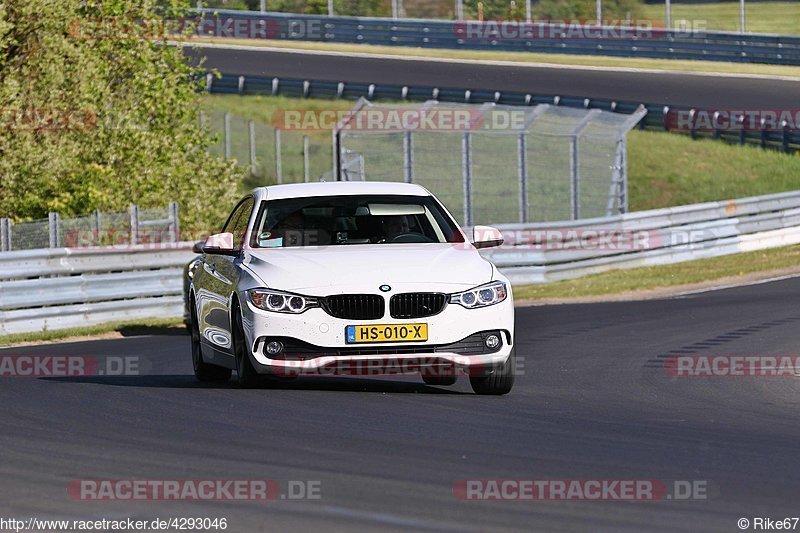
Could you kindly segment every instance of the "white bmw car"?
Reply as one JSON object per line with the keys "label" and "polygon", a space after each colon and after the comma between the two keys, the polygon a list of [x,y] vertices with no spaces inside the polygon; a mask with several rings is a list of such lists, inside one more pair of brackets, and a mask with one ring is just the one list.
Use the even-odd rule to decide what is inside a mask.
{"label": "white bmw car", "polygon": [[514,384],[514,307],[510,284],[494,265],[480,256],[477,249],[503,244],[501,234],[491,227],[475,226],[469,239],[439,201],[423,187],[414,184],[369,182],[331,182],[272,186],[254,190],[238,203],[220,233],[210,236],[194,264],[187,291],[194,372],[200,381],[226,381],[236,369],[240,385],[247,387],[263,383],[263,375],[294,376],[301,374],[363,374],[419,373],[428,385],[452,385],[460,374],[468,375],[474,392],[481,394],[507,394]]}

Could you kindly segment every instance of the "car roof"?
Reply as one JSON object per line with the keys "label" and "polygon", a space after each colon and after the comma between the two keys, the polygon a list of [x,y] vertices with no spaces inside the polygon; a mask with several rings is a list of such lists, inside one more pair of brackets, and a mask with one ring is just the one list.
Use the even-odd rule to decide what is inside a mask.
{"label": "car roof", "polygon": [[420,185],[400,182],[373,182],[359,181],[355,182],[339,181],[325,182],[303,183],[279,185],[258,188],[253,191],[263,199],[268,200],[322,196],[355,195],[397,195],[420,196],[431,196],[430,192]]}

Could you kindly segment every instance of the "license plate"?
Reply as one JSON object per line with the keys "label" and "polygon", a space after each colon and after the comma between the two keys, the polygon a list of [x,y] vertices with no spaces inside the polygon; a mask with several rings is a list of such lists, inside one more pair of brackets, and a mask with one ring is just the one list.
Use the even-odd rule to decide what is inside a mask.
{"label": "license plate", "polygon": [[427,341],[428,337],[428,325],[424,323],[420,324],[388,324],[366,325],[350,325],[346,327],[346,342],[349,344],[360,343],[383,342],[418,342]]}

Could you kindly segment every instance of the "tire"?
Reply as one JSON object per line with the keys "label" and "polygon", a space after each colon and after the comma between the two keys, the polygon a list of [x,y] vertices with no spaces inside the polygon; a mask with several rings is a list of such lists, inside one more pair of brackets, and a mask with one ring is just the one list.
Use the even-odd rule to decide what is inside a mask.
{"label": "tire", "polygon": [[207,363],[203,361],[201,352],[199,326],[196,314],[195,302],[191,300],[191,320],[188,325],[190,333],[193,368],[196,379],[201,382],[212,383],[222,383],[226,382],[230,379],[232,372],[230,369]]}
{"label": "tire", "polygon": [[243,330],[242,317],[239,307],[238,302],[235,302],[232,311],[232,340],[236,361],[238,380],[238,386],[241,388],[254,388],[260,386],[264,381],[263,377],[257,373],[250,359],[245,342],[245,338]]}
{"label": "tire", "polygon": [[515,366],[515,346],[506,361],[503,365],[497,368],[491,375],[483,377],[470,377],[470,383],[473,390],[476,394],[483,395],[503,395],[509,393],[513,387],[515,378],[514,374]]}

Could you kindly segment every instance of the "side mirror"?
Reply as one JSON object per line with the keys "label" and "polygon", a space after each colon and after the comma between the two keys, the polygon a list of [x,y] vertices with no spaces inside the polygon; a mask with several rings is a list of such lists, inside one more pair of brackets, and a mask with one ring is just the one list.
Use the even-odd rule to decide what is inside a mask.
{"label": "side mirror", "polygon": [[475,247],[479,249],[501,246],[504,242],[503,234],[496,228],[488,226],[473,226],[473,238],[472,242]]}
{"label": "side mirror", "polygon": [[234,238],[232,233],[228,232],[211,235],[203,245],[202,250],[205,254],[210,254],[232,256],[237,256],[240,252],[234,248]]}
{"label": "side mirror", "polygon": [[198,241],[193,244],[192,251],[196,254],[202,254],[205,242],[206,241]]}

